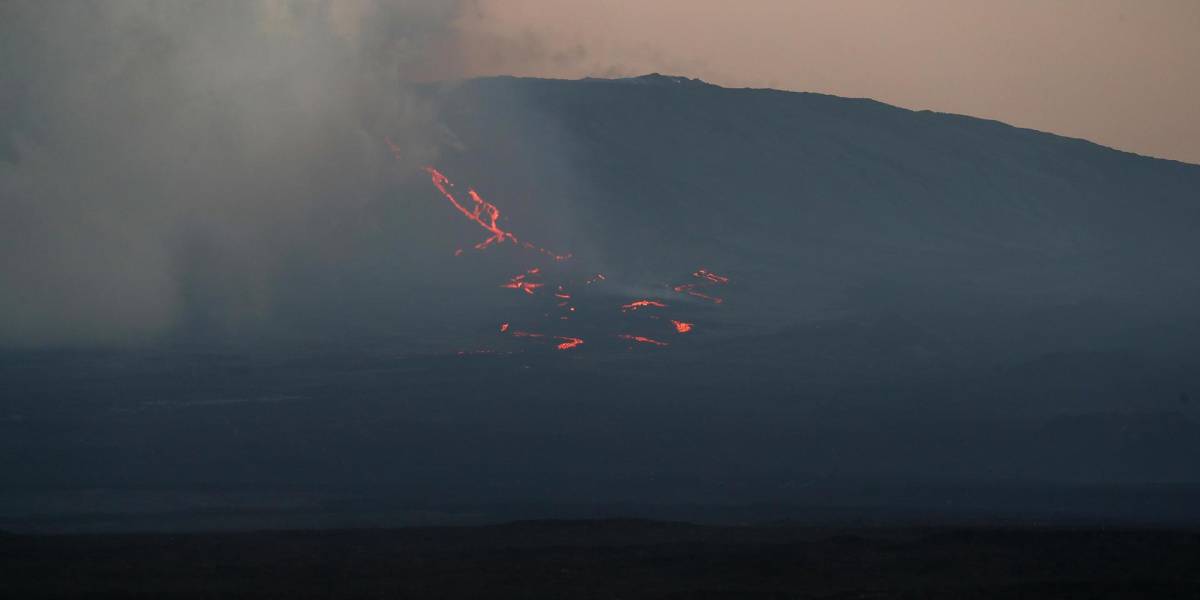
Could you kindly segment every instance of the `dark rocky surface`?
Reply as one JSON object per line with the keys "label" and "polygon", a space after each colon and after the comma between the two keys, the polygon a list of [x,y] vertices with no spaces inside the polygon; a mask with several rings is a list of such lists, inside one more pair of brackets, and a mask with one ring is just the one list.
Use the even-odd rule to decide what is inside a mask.
{"label": "dark rocky surface", "polygon": [[1200,596],[1200,535],[1198,531],[1094,528],[815,528],[786,525],[723,527],[634,520],[530,521],[483,527],[153,535],[3,536],[0,541],[0,595],[10,598],[653,598],[1185,598]]}

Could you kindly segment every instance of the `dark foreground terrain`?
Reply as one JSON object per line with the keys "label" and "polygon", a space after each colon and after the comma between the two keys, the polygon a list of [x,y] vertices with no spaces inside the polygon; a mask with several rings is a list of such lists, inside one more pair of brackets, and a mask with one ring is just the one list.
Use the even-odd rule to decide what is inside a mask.
{"label": "dark foreground terrain", "polygon": [[289,532],[35,536],[0,536],[0,597],[384,598],[1200,598],[1200,533],[1191,531],[1002,527],[832,529],[792,526],[721,527],[633,520],[531,521],[495,526]]}

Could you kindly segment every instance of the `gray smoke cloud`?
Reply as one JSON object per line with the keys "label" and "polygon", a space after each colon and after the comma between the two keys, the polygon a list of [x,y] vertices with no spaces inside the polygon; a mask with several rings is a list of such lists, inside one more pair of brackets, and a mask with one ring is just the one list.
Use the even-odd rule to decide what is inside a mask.
{"label": "gray smoke cloud", "polygon": [[[454,77],[453,26],[462,5],[444,0],[301,2],[285,0],[52,2],[32,0],[0,4],[0,340],[0,345],[115,343],[152,339],[185,328],[237,331],[277,309],[282,293],[328,288],[331,281],[309,276],[354,255],[372,221],[371,207],[395,185],[396,173],[431,158],[438,133],[433,108],[407,91],[411,78]],[[403,147],[405,164],[397,165],[382,142],[386,135]]]}

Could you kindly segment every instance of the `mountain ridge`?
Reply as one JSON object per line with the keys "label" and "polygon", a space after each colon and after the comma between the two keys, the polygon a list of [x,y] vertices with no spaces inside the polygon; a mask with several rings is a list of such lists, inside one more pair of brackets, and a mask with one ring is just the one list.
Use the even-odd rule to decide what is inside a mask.
{"label": "mountain ridge", "polygon": [[1178,164],[1200,169],[1200,164],[1182,160],[1145,154],[1108,145],[1087,138],[1024,126],[1001,119],[925,108],[909,108],[867,96],[843,96],[831,93],[768,87],[742,86],[728,86],[682,75],[675,75],[652,72],[647,74],[619,77],[601,77],[591,76],[575,79],[567,78],[537,77],[506,75],[490,75],[443,81],[427,82],[422,85],[459,85],[467,82],[493,80],[543,82],[575,82],[599,84],[607,83],[670,86],[683,84],[688,86],[709,87],[722,90],[768,92],[819,97],[855,102],[867,102],[911,113],[963,119],[974,122],[991,123],[1013,129],[1051,136],[1065,140],[1081,142],[1104,149],[1135,157]]}

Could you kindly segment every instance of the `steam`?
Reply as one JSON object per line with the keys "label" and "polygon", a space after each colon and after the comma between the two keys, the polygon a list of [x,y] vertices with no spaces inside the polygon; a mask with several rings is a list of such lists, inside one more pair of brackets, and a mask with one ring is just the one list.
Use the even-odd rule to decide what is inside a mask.
{"label": "steam", "polygon": [[[116,0],[92,3],[17,1],[0,6],[0,345],[111,343],[150,339],[183,329],[236,331],[274,311],[285,294],[318,294],[330,282],[312,272],[328,274],[362,245],[361,231],[372,222],[371,206],[395,187],[397,168],[414,170],[435,154],[437,130],[433,109],[410,92],[407,81],[427,76],[436,60],[441,77],[455,76],[451,45],[460,3],[441,0],[318,2]],[[380,149],[384,135],[394,142],[401,165]]]}

